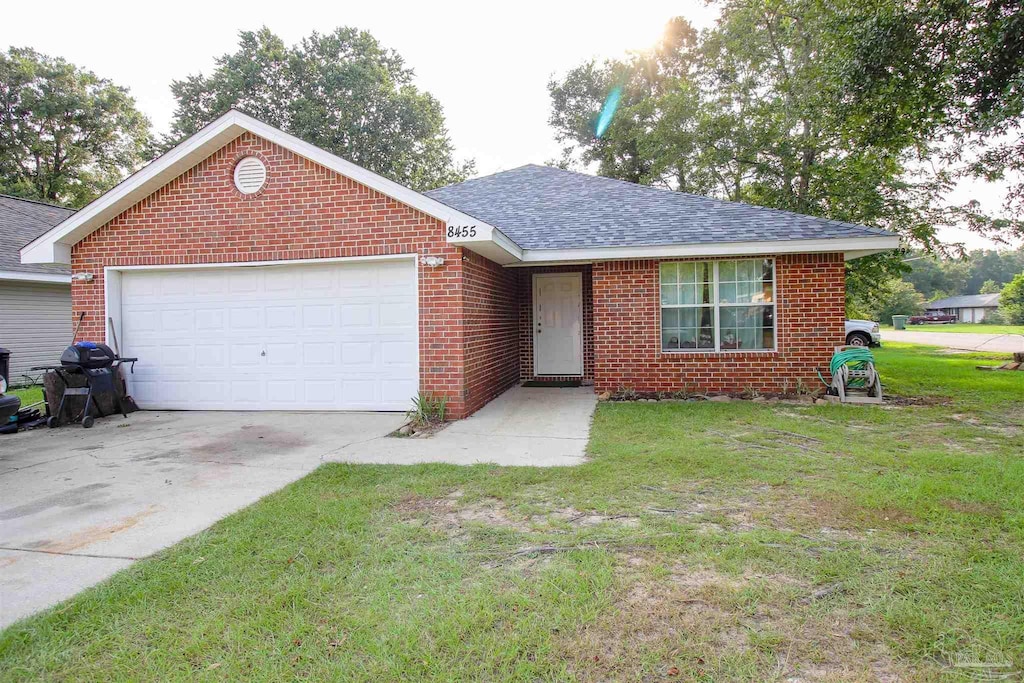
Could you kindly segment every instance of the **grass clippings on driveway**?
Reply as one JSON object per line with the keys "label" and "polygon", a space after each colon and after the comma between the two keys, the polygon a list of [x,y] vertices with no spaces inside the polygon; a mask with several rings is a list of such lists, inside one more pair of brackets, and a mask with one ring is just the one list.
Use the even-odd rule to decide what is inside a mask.
{"label": "grass clippings on driveway", "polygon": [[979,373],[973,366],[993,354],[948,355],[925,347],[891,344],[876,352],[888,392],[924,397],[923,405],[859,407],[752,403],[619,403],[599,405],[589,447],[591,460],[578,468],[545,469],[425,465],[404,467],[327,465],[299,482],[44,614],[19,623],[0,634],[0,678],[7,680],[479,680],[759,681],[962,680],[973,663],[1024,668],[1024,373]]}

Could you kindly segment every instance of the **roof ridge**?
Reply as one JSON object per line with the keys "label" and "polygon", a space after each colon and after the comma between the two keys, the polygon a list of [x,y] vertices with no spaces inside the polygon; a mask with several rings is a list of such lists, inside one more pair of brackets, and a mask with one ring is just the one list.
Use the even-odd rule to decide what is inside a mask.
{"label": "roof ridge", "polygon": [[833,218],[802,213],[795,211],[741,201],[708,196],[654,185],[647,185],[619,178],[587,173],[555,166],[531,164],[527,164],[521,167],[532,166],[559,171],[591,179],[605,180],[627,185],[636,188],[658,192],[665,192],[694,198],[694,199],[746,206],[758,209],[830,222],[857,228],[863,230],[889,232],[879,227],[854,223]]}

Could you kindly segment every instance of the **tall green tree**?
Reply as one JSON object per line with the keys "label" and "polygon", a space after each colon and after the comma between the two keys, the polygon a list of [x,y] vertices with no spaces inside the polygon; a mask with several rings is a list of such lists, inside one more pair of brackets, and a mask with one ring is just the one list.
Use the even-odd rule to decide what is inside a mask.
{"label": "tall green tree", "polygon": [[43,55],[30,48],[12,48],[0,55],[0,193],[79,207],[103,193],[141,165],[149,157],[151,150],[150,122],[139,111],[127,90],[61,59]]}
{"label": "tall green tree", "polygon": [[1024,325],[1024,271],[1014,277],[1009,283],[1005,285],[1000,294],[999,307],[999,313],[1004,322],[1008,324]]}
{"label": "tall green tree", "polygon": [[[682,19],[672,22],[664,42],[653,50],[602,63],[588,62],[549,84],[553,107],[550,121],[565,149],[565,162],[596,163],[602,175],[895,230],[912,246],[935,249],[937,227],[963,224],[983,234],[999,236],[1024,235],[1024,223],[985,216],[974,203],[950,207],[945,200],[959,176],[944,163],[950,159],[951,110],[961,88],[950,57],[956,42],[944,37],[934,43],[940,55],[928,53],[920,33],[929,22],[945,16],[956,29],[976,16],[966,0],[945,14],[922,1],[919,6],[899,0],[723,0],[717,26],[698,35]],[[853,261],[847,288],[853,296],[905,271],[899,254],[891,253]],[[611,124],[598,136],[596,124],[608,93],[617,86],[623,94]]]}
{"label": "tall green tree", "polygon": [[219,57],[215,70],[207,76],[199,74],[171,84],[177,105],[171,132],[163,144],[171,146],[233,107],[405,185],[423,190],[463,180],[473,171],[472,163],[457,163],[438,100],[412,85],[413,72],[396,52],[383,47],[370,33],[342,27],[329,34],[314,33],[291,47],[265,27],[256,32],[241,32],[238,51]]}

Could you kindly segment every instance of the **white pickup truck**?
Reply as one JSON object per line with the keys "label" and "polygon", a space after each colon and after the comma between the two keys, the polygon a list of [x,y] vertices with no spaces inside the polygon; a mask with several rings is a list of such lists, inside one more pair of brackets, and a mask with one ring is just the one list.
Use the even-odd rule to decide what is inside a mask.
{"label": "white pickup truck", "polygon": [[880,328],[877,322],[862,320],[845,320],[846,345],[863,346],[881,346],[881,341]]}

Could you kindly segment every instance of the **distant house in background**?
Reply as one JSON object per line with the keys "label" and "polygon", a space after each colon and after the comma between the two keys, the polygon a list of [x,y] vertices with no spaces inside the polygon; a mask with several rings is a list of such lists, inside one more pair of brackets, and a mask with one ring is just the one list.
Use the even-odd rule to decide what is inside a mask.
{"label": "distant house in background", "polygon": [[29,367],[56,362],[64,348],[70,343],[72,334],[71,315],[70,266],[59,265],[22,264],[20,257],[21,248],[73,214],[72,210],[43,203],[0,195],[0,348],[10,349],[10,384],[15,385],[28,383]]}
{"label": "distant house in background", "polygon": [[995,312],[999,304],[999,293],[991,294],[965,295],[946,298],[930,302],[927,306],[927,311],[956,315],[959,321],[965,323],[980,323],[988,316]]}

